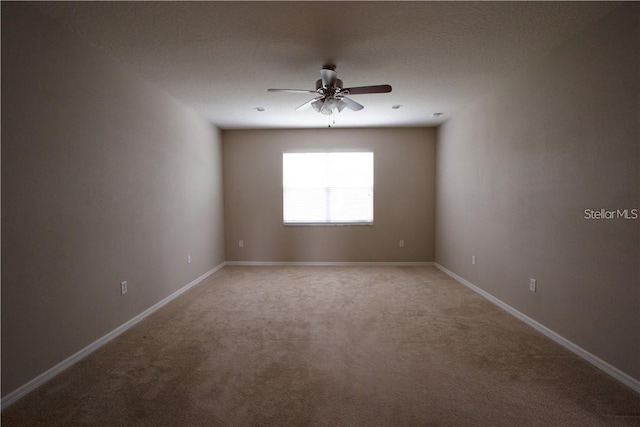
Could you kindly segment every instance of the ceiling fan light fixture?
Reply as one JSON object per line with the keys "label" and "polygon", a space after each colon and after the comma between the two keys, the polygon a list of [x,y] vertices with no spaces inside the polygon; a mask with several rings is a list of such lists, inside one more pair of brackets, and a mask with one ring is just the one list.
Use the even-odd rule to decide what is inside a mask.
{"label": "ceiling fan light fixture", "polygon": [[336,107],[336,103],[334,98],[330,97],[326,99],[325,103],[325,107],[329,109],[333,109]]}
{"label": "ceiling fan light fixture", "polygon": [[312,108],[317,112],[320,112],[324,103],[324,99],[319,99],[311,103]]}

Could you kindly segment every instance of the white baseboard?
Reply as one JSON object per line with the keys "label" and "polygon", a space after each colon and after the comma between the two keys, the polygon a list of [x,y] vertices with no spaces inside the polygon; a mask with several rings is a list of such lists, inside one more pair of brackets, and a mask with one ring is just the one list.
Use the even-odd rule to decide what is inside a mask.
{"label": "white baseboard", "polygon": [[2,398],[1,406],[1,410],[3,410],[46,382],[89,355],[99,348],[123,333],[159,309],[225,266],[223,262],[157,303],[120,326],[71,356]]}
{"label": "white baseboard", "polygon": [[550,329],[515,309],[497,298],[439,264],[434,262],[435,267],[482,296],[488,300],[559,344],[606,373],[615,379],[629,387],[640,394],[640,381],[623,372],[582,348]]}
{"label": "white baseboard", "polygon": [[433,266],[434,262],[291,262],[269,261],[227,261],[225,265],[234,266]]}

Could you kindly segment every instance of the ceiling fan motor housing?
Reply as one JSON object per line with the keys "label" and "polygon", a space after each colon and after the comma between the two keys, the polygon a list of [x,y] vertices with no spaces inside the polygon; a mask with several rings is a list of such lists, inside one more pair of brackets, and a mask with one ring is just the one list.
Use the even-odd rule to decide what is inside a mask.
{"label": "ceiling fan motor housing", "polygon": [[[340,79],[336,79],[334,88],[337,88],[342,89],[343,87],[343,81]],[[319,89],[323,88],[323,83],[321,79],[318,79],[316,82],[316,90],[321,90]]]}

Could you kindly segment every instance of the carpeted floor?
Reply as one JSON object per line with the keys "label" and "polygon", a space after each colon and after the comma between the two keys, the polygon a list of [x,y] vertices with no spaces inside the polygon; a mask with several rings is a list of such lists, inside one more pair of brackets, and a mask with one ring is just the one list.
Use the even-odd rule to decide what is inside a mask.
{"label": "carpeted floor", "polygon": [[244,426],[261,425],[278,426],[410,426],[593,426],[640,425],[640,396],[432,267],[232,267],[228,266],[3,412],[1,421],[4,427],[47,425]]}

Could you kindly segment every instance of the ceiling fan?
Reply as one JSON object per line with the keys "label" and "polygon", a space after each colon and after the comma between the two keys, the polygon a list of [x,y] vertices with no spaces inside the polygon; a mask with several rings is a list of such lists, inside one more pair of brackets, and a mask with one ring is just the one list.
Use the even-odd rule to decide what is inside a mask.
{"label": "ceiling fan", "polygon": [[362,86],[358,87],[343,88],[343,84],[342,80],[338,79],[335,65],[325,65],[321,70],[321,79],[316,80],[316,90],[292,89],[267,89],[271,92],[309,93],[318,95],[316,97],[308,101],[296,108],[296,111],[304,110],[310,106],[318,112],[327,115],[333,114],[334,110],[342,111],[345,107],[355,111],[363,110],[364,106],[346,96],[351,95],[383,93],[388,93],[392,91],[392,87],[388,85]]}

